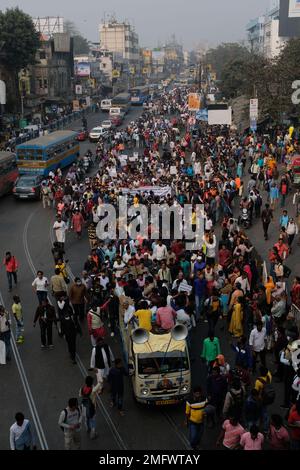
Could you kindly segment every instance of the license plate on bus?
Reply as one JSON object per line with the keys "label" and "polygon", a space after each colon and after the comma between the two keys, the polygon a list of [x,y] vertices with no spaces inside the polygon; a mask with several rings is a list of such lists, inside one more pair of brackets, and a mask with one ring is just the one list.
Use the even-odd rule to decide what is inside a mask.
{"label": "license plate on bus", "polygon": [[157,406],[166,405],[171,405],[178,404],[179,402],[179,401],[175,399],[171,399],[169,400],[161,400],[155,401],[155,403]]}

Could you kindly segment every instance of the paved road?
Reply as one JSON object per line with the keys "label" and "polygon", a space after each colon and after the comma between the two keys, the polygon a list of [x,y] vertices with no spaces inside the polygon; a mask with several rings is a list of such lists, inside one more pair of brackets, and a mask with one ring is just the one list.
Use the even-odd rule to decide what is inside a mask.
{"label": "paved road", "polygon": [[[52,209],[43,210],[40,202],[32,202],[16,201],[10,196],[0,200],[1,236],[2,253],[8,250],[13,252],[20,262],[18,289],[14,289],[12,293],[8,293],[4,270],[2,269],[0,290],[5,306],[10,309],[13,294],[19,293],[23,305],[25,321],[25,343],[18,347],[20,357],[19,368],[14,358],[10,364],[0,367],[1,390],[0,395],[2,407],[0,434],[0,449],[8,449],[8,431],[16,411],[22,410],[36,425],[42,448],[63,449],[63,435],[57,424],[59,412],[65,407],[68,398],[77,395],[89,364],[90,344],[86,329],[78,345],[79,360],[77,365],[70,365],[65,341],[54,332],[54,351],[40,351],[39,329],[32,326],[34,313],[37,305],[36,299],[31,287],[31,283],[38,269],[42,269],[49,278],[52,274],[53,261],[50,249],[53,236],[52,231],[54,216]],[[97,415],[97,429],[100,437],[92,442],[83,434],[83,448],[103,450],[112,449],[185,450],[189,448],[184,425],[184,410],[182,406],[165,410],[152,410],[135,405],[129,385],[127,385],[125,396],[125,417],[120,418],[115,410],[110,410],[108,394],[104,394]],[[71,232],[67,237],[66,249],[72,272],[75,276],[80,273],[89,249],[86,233],[79,242]],[[200,351],[203,339],[207,332],[207,324],[203,323],[194,331],[192,340],[194,360],[192,364],[193,384],[205,385],[205,369],[200,360]],[[254,243],[262,255],[276,240],[277,228],[272,231],[270,242],[264,242],[260,223],[256,223],[249,232]],[[213,449],[218,429],[205,431],[203,447],[207,449]],[[230,362],[232,356],[228,345],[229,336],[216,329],[221,341],[222,350]],[[89,128],[101,122],[107,115],[89,115]],[[120,352],[119,340],[113,337],[109,342],[116,355]],[[298,247],[287,264],[297,270]],[[132,109],[128,119],[132,120],[140,114],[141,108]],[[277,386],[276,409],[281,402],[281,388]],[[87,142],[81,144],[81,154],[94,145]]]}

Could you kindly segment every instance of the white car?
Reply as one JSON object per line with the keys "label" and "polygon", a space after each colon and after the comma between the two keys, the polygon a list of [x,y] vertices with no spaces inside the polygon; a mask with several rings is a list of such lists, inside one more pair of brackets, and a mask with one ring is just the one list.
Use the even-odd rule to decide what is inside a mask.
{"label": "white car", "polygon": [[104,112],[109,112],[109,111],[111,107],[112,100],[110,99],[105,99],[101,101],[100,107],[103,113]]}
{"label": "white car", "polygon": [[103,129],[109,130],[113,128],[113,124],[111,120],[104,120],[101,125]]}
{"label": "white car", "polygon": [[89,138],[90,142],[98,142],[98,140],[102,137],[107,137],[107,129],[104,128],[99,126],[92,129],[89,134]]}

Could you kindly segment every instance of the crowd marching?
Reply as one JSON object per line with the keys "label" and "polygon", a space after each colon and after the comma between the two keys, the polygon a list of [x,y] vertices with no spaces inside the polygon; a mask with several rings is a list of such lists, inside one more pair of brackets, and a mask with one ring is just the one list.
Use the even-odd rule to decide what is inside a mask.
{"label": "crowd marching", "polygon": [[[96,437],[96,397],[106,389],[106,381],[111,385],[111,404],[123,415],[124,378],[129,373],[110,346],[108,337],[118,335],[120,297],[125,295],[127,300],[122,304],[125,324],[131,323],[150,331],[156,325],[169,332],[175,324],[184,324],[189,332],[187,340],[192,359],[201,354],[206,377],[204,384],[193,376],[194,390],[186,405],[186,416],[191,447],[199,449],[203,432],[210,433],[214,427],[221,430],[215,445],[228,449],[260,450],[267,446],[272,449],[300,449],[300,369],[295,368],[292,358],[299,337],[297,309],[300,305],[300,277],[295,277],[290,284],[291,271],[285,263],[297,243],[300,191],[296,191],[293,198],[295,211],[292,217],[286,209],[286,200],[292,189],[292,177],[287,158],[299,150],[295,133],[279,130],[272,136],[240,135],[225,128],[208,126],[203,122],[199,128],[195,128],[187,109],[187,90],[174,89],[153,100],[139,118],[121,130],[112,130],[108,139],[100,139],[93,160],[99,165],[94,176],[81,176],[77,166],[70,167],[65,178],[59,168],[42,183],[42,201],[44,209],[55,208],[56,221],[53,226],[56,239],[52,249],[54,260],[53,274],[50,280],[39,270],[33,284],[39,305],[34,316],[34,325],[39,322],[42,348],[53,348],[52,325],[57,324],[61,336],[65,336],[72,362],[76,364],[76,339],[87,327],[91,342],[90,372],[79,392],[79,398],[71,398],[59,418],[59,425],[64,431],[66,449],[80,448],[80,429],[84,417],[92,440]],[[118,197],[125,194],[138,213],[140,205],[163,204],[179,208],[191,203],[193,209],[190,223],[196,228],[196,205],[203,204],[205,214],[205,231],[203,240],[195,252],[186,250],[185,240],[144,237],[99,240],[96,226],[103,217],[103,204],[110,204],[118,210]],[[72,281],[69,271],[66,240],[74,234],[80,239],[85,229],[88,233],[90,248],[81,273]],[[278,240],[269,252],[268,275],[254,244],[245,231],[255,223],[260,224],[262,236],[268,241],[270,227],[280,226]],[[22,344],[24,324],[20,297],[14,296],[12,310],[16,326],[16,341]],[[3,307],[0,312],[1,339],[5,340],[7,360],[10,359],[10,322],[8,313]],[[17,260],[8,252],[4,260],[11,291],[13,279],[17,283]],[[194,350],[200,330],[206,334],[201,351]],[[281,383],[283,402],[280,409],[275,378]],[[222,352],[220,338],[227,340],[231,354]],[[282,213],[279,220],[275,222],[275,212],[280,203]],[[117,229],[128,222],[120,216],[117,221]],[[27,426],[29,443],[32,439],[32,429]],[[24,428],[24,415],[17,418]],[[53,305],[48,301],[50,292],[54,298]],[[150,219],[147,233],[153,233]],[[98,378],[94,386],[93,373]],[[12,448],[17,448],[11,436]],[[19,426],[14,423],[11,433]]]}

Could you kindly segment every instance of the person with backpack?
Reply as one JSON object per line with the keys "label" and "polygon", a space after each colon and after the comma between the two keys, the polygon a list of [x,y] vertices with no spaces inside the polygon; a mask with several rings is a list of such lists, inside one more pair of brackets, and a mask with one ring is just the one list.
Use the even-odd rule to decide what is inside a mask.
{"label": "person with backpack", "polygon": [[78,398],[70,398],[68,402],[68,406],[60,413],[58,424],[64,433],[64,442],[65,450],[80,450],[81,446],[81,433],[82,413],[78,404]]}
{"label": "person with backpack", "polygon": [[85,380],[85,384],[80,388],[79,393],[79,397],[81,397],[81,401],[83,418],[85,421],[87,431],[91,439],[92,440],[97,438],[96,427],[96,401],[98,393],[101,391],[101,384],[99,383],[93,387],[93,377],[87,376]]}
{"label": "person with backpack", "polygon": [[237,417],[240,423],[244,422],[243,421],[243,414],[244,402],[246,393],[240,379],[236,378],[232,381],[231,386],[225,397],[223,409],[223,415],[226,420],[229,416],[233,416],[233,415]]}
{"label": "person with backpack", "polygon": [[269,421],[268,406],[274,403],[276,394],[275,395],[275,390],[272,384],[272,373],[264,366],[260,366],[260,376],[256,379],[255,384],[255,388],[258,392],[261,400],[262,406],[262,417],[264,433],[268,434],[269,426]]}

